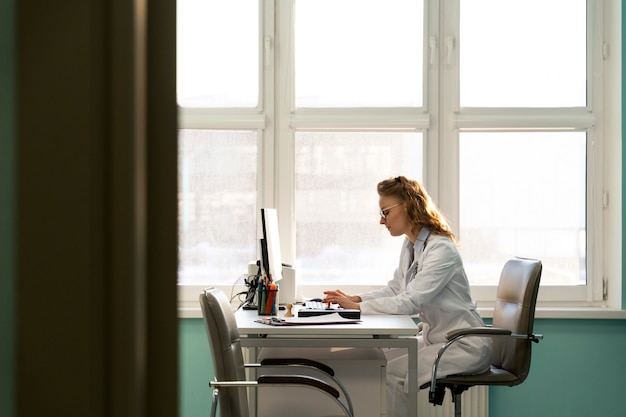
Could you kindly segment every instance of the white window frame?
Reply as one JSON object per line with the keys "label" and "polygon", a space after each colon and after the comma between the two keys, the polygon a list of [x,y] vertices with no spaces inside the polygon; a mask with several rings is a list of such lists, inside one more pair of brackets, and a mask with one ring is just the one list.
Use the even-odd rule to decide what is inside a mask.
{"label": "white window frame", "polygon": [[[459,107],[459,71],[442,71],[443,77],[441,96],[445,98],[441,107],[441,127],[442,152],[439,160],[442,165],[439,188],[450,192],[440,192],[439,204],[445,212],[450,214],[452,224],[459,224],[458,211],[459,204],[458,179],[459,131],[486,131],[497,129],[508,131],[518,131],[544,129],[558,131],[586,131],[588,135],[588,169],[602,166],[604,154],[603,143],[603,94],[593,94],[603,90],[602,77],[595,75],[603,72],[604,62],[602,51],[606,33],[601,31],[603,27],[602,22],[607,16],[603,14],[603,1],[588,0],[587,8],[588,42],[590,46],[587,73],[592,75],[588,80],[588,106],[584,109],[480,109]],[[602,196],[605,191],[602,171],[598,171],[596,175],[587,175],[587,286],[541,286],[539,298],[539,305],[608,306],[603,297],[603,281],[605,266],[601,256],[603,249],[608,243],[602,232],[603,217]],[[459,0],[450,0],[444,3],[446,18],[441,36],[450,37],[456,42],[459,37]],[[495,299],[495,286],[472,286],[472,295],[477,301],[489,304],[489,300]],[[452,63],[458,70],[459,50],[455,46],[452,57]],[[440,65],[444,65],[445,50],[440,56]]]}
{"label": "white window frame", "polygon": [[[295,259],[295,198],[293,141],[296,130],[423,130],[426,159],[424,181],[432,196],[450,217],[451,223],[458,225],[458,145],[459,131],[491,129],[575,129],[589,132],[588,166],[599,168],[588,185],[588,285],[579,287],[559,287],[541,286],[538,305],[562,309],[575,307],[622,308],[621,234],[622,201],[621,188],[621,5],[618,0],[588,0],[588,42],[593,46],[588,64],[588,74],[595,74],[589,81],[589,108],[573,110],[553,109],[518,109],[514,111],[458,108],[458,71],[432,71],[425,58],[424,105],[423,109],[294,109],[293,63],[284,56],[293,56],[291,39],[292,1],[259,0],[261,13],[260,60],[260,103],[256,109],[179,109],[179,127],[203,129],[253,129],[257,131],[262,145],[259,152],[258,207],[273,206],[278,209],[283,261],[291,264]],[[426,0],[427,32],[424,37],[424,55],[429,56],[429,46],[435,45],[436,67],[444,65],[444,37],[451,36],[458,40],[458,0]],[[182,307],[196,307],[199,287],[180,285],[179,297]],[[479,305],[488,306],[495,295],[495,286],[483,287],[472,286],[472,293]],[[300,286],[300,292],[306,296],[318,296],[326,286]],[[346,285],[344,290],[355,293],[374,288],[370,286]],[[436,109],[438,124],[433,123],[429,109]],[[232,292],[232,283],[222,287],[227,294]],[[454,58],[458,63],[458,48],[454,48]],[[438,19],[445,9],[446,21]],[[278,86],[276,80],[290,80]],[[440,87],[448,90],[432,93]]]}

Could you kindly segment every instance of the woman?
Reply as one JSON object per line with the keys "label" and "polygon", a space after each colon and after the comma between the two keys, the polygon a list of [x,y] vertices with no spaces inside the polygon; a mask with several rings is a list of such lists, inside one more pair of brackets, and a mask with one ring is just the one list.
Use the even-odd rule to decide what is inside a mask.
{"label": "woman", "polygon": [[[360,309],[363,314],[418,314],[422,330],[418,337],[418,382],[420,386],[430,381],[433,363],[440,347],[446,342],[445,334],[453,329],[484,325],[471,298],[469,285],[460,256],[455,244],[455,238],[446,220],[419,182],[401,176],[382,181],[378,185],[380,216],[380,224],[385,225],[392,236],[405,236],[398,267],[385,288],[358,295],[349,295],[340,290],[326,291],[324,301],[338,304],[342,307]],[[489,369],[491,354],[491,341],[487,338],[470,338],[462,339],[447,350],[439,364],[437,377],[460,373],[473,374],[484,372]],[[408,398],[407,394],[408,360],[406,352],[400,356],[394,351],[388,353],[387,376],[387,400],[389,416],[408,416]]]}

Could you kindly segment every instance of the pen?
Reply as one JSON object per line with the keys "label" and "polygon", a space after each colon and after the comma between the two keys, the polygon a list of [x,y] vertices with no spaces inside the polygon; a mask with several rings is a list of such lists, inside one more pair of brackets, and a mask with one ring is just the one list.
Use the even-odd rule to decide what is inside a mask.
{"label": "pen", "polygon": [[267,299],[267,303],[265,309],[265,313],[268,314],[274,314],[275,312],[275,305],[274,305],[276,293],[276,284],[272,283],[269,285],[269,289]]}

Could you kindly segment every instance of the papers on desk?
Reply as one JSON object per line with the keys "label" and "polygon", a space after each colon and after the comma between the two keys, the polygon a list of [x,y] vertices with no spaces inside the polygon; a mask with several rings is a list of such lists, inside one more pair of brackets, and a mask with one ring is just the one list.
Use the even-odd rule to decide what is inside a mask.
{"label": "papers on desk", "polygon": [[275,326],[287,326],[310,325],[340,324],[351,324],[360,323],[362,320],[345,318],[336,313],[330,314],[307,317],[294,317],[282,318],[274,317],[260,318],[254,321],[260,323]]}

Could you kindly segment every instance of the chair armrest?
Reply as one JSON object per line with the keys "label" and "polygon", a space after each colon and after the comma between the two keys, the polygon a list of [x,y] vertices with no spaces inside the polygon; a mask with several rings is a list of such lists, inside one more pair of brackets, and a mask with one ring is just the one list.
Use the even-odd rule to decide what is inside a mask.
{"label": "chair armrest", "polygon": [[318,362],[314,360],[303,358],[266,358],[261,361],[260,365],[269,367],[276,366],[297,366],[312,367],[317,369],[327,374],[331,377],[335,375],[334,370],[329,366],[325,364]]}
{"label": "chair armrest", "polygon": [[320,391],[333,398],[337,405],[341,407],[346,416],[351,417],[355,414],[339,399],[340,394],[338,390],[324,381],[313,377],[301,375],[262,375],[256,380],[250,381],[246,380],[240,381],[210,381],[208,385],[214,388],[237,387],[245,387],[258,388],[261,386],[297,386],[308,387]]}
{"label": "chair armrest", "polygon": [[488,326],[481,326],[479,327],[473,327],[460,329],[456,329],[447,333],[445,336],[449,343],[453,342],[457,339],[467,336],[492,337],[508,337],[531,340],[536,343],[543,339],[543,335],[531,333],[532,334],[515,334],[507,329]]}
{"label": "chair armrest", "polygon": [[511,330],[489,326],[478,326],[452,330],[445,335],[447,341],[440,349],[435,359],[432,370],[429,398],[430,403],[442,404],[437,398],[436,389],[436,379],[439,362],[445,351],[455,342],[465,337],[506,337],[524,339],[537,343],[544,338],[542,334],[514,334]]}
{"label": "chair armrest", "polygon": [[319,379],[307,376],[283,375],[261,375],[258,379],[259,385],[272,384],[293,384],[310,386],[326,392],[335,398],[339,398],[339,391],[330,385]]}
{"label": "chair armrest", "polygon": [[478,327],[472,327],[468,328],[456,329],[447,333],[445,337],[449,340],[453,339],[459,336],[466,336],[473,335],[480,336],[511,335],[512,333],[511,331],[503,328],[498,328],[483,326]]}
{"label": "chair armrest", "polygon": [[335,372],[330,366],[314,360],[303,358],[266,358],[261,361],[259,367],[300,367],[314,369],[325,374],[332,379],[341,391],[346,401],[351,414],[354,414],[353,404],[350,396],[344,384],[335,376]]}

